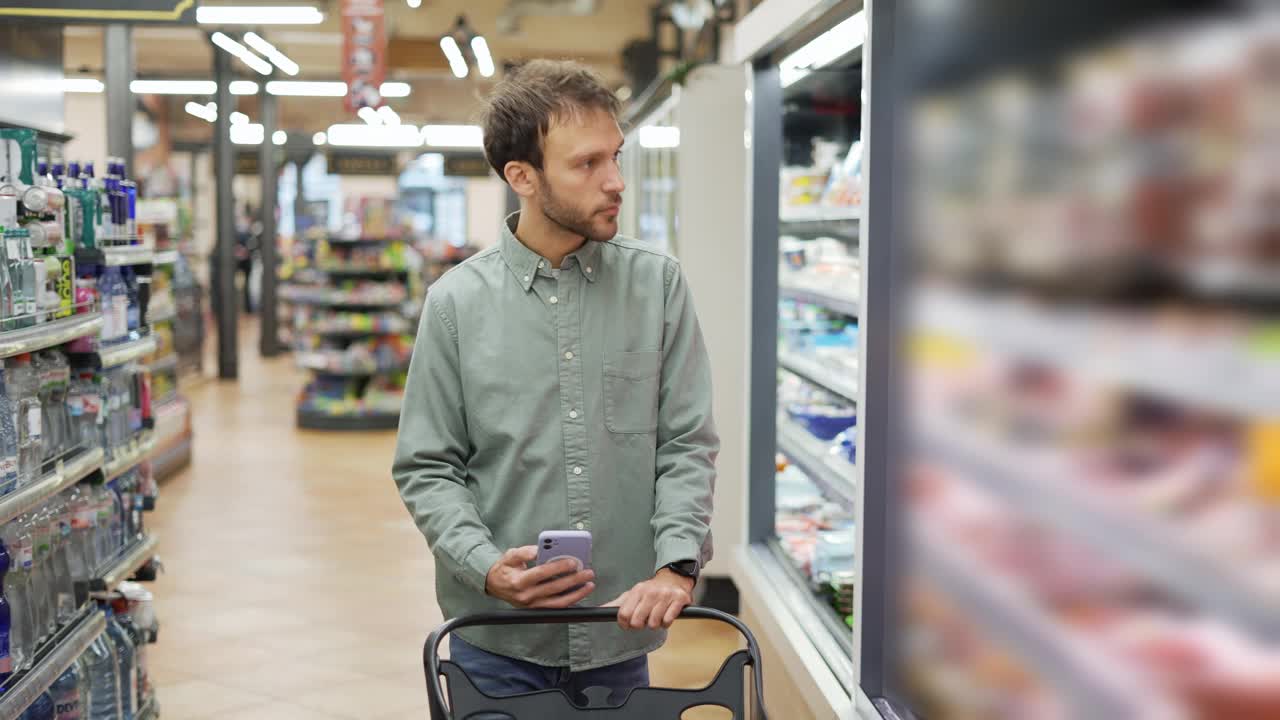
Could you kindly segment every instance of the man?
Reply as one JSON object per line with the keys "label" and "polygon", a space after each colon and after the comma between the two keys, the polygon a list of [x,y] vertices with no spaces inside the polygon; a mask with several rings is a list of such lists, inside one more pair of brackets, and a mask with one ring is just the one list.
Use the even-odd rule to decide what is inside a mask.
{"label": "man", "polygon": [[[711,418],[710,369],[689,291],[676,260],[615,234],[624,185],[618,161],[623,143],[616,97],[592,72],[572,62],[532,61],[501,82],[489,99],[483,122],[486,159],[520,197],[521,211],[507,219],[499,245],[479,254],[438,280],[428,293],[409,375],[393,472],[400,494],[437,557],[437,595],[446,617],[513,607],[550,608],[606,604],[619,606],[619,625],[530,626],[466,629],[451,639],[451,656],[486,693],[496,696],[560,687],[580,704],[584,687],[607,686],[618,704],[630,689],[648,685],[647,654],[662,645],[666,629],[690,601],[698,571],[711,554],[710,521],[718,439]],[[570,560],[531,568],[541,530],[591,530],[594,568],[578,571]]]}

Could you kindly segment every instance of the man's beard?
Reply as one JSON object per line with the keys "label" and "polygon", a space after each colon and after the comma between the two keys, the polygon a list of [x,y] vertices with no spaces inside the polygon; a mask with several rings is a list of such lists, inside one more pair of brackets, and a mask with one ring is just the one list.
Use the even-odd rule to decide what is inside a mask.
{"label": "man's beard", "polygon": [[[605,235],[594,229],[592,221],[595,213],[584,212],[559,199],[544,177],[539,174],[538,178],[540,191],[541,211],[546,218],[567,231],[593,242],[607,242],[615,236],[616,232],[611,230]],[[619,196],[614,202],[619,204],[621,200]]]}

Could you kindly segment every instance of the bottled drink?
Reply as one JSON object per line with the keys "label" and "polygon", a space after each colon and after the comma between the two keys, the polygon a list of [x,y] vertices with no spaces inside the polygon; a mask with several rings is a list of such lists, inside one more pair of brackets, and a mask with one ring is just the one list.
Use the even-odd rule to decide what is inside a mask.
{"label": "bottled drink", "polygon": [[73,581],[84,582],[90,580],[96,568],[96,555],[95,548],[97,515],[90,489],[83,485],[75,485],[68,496],[68,503],[71,514],[71,532],[69,562]]}
{"label": "bottled drink", "polygon": [[32,609],[29,577],[30,537],[23,535],[23,525],[17,520],[12,520],[0,530],[0,535],[9,557],[8,570],[3,580],[3,594],[9,606],[10,616],[10,654],[13,659],[14,673],[24,669],[32,663],[34,648]]}
{"label": "bottled drink", "polygon": [[106,611],[107,619],[106,635],[115,644],[117,661],[122,714],[119,716],[124,720],[133,720],[137,712],[137,682],[136,649],[133,641],[117,621],[112,610],[109,607]]}
{"label": "bottled drink", "polygon": [[110,505],[110,541],[113,555],[122,551],[126,546],[126,518],[125,501],[122,495],[118,480],[107,484],[107,492]]}
{"label": "bottled drink", "polygon": [[5,596],[5,582],[9,569],[10,559],[7,547],[0,540],[0,689],[7,690],[9,679],[16,670],[11,639],[12,618],[10,606]]}
{"label": "bottled drink", "polygon": [[39,460],[42,463],[56,454],[59,440],[55,430],[51,425],[53,418],[51,393],[53,373],[47,353],[36,353],[31,356],[32,385],[35,391],[35,402],[40,407],[41,429],[40,434],[42,445]]}
{"label": "bottled drink", "polygon": [[18,484],[18,435],[16,427],[16,407],[11,398],[7,374],[1,362],[0,365],[0,495],[6,494],[16,489]]}
{"label": "bottled drink", "polygon": [[53,568],[54,590],[56,601],[56,619],[59,626],[67,624],[74,618],[76,610],[74,580],[71,573],[70,560],[70,510],[66,497],[61,496],[51,501],[50,505],[52,541],[51,563]]}
{"label": "bottled drink", "polygon": [[103,485],[94,485],[93,490],[94,504],[97,516],[96,533],[96,554],[95,569],[101,569],[115,557],[118,546],[113,543],[112,513],[113,507],[113,494]]}
{"label": "bottled drink", "polygon": [[19,441],[18,449],[19,467],[19,487],[29,485],[39,477],[43,458],[42,444],[42,410],[38,397],[38,390],[29,354],[23,354],[12,359],[12,364],[6,361],[10,383],[10,396],[18,405],[16,421]]}
{"label": "bottled drink", "polygon": [[33,541],[33,582],[34,592],[33,599],[37,628],[36,636],[43,641],[55,633],[57,628],[57,602],[55,590],[55,576],[52,558],[52,538],[48,510],[46,506],[28,515]]}
{"label": "bottled drink", "polygon": [[[131,640],[135,650],[136,684],[134,690],[135,702],[139,707],[143,705],[150,692],[150,683],[146,657],[148,643],[145,631],[138,624],[129,612],[117,612],[116,618]],[[122,600],[117,602],[116,606],[118,610],[122,607],[127,608],[130,602]]]}
{"label": "bottled drink", "polygon": [[26,710],[21,717],[21,720],[54,720],[55,716],[55,705],[51,692],[47,691],[39,696]]}
{"label": "bottled drink", "polygon": [[54,702],[54,720],[83,720],[85,699],[87,685],[83,680],[81,663],[78,658],[50,687],[50,693]]}
{"label": "bottled drink", "polygon": [[88,720],[117,720],[122,717],[121,694],[118,658],[114,643],[104,633],[91,643],[85,654],[89,683]]}

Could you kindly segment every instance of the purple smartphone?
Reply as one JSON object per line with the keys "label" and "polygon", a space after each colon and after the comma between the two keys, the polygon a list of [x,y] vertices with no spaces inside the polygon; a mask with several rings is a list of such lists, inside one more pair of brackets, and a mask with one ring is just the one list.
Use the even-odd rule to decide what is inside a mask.
{"label": "purple smartphone", "polygon": [[538,549],[537,564],[541,565],[565,558],[576,559],[579,565],[578,570],[591,569],[591,555],[592,537],[590,531],[579,531],[575,530],[561,531],[550,530],[540,533],[538,541]]}

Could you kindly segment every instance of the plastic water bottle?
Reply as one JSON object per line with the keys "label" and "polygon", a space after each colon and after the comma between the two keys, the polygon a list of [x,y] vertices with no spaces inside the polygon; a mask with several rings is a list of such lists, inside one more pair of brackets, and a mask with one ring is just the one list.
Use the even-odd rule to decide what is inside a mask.
{"label": "plastic water bottle", "polygon": [[94,567],[95,571],[102,568],[115,558],[117,547],[112,544],[112,493],[103,485],[94,485],[92,489],[97,520],[95,545],[96,553]]}
{"label": "plastic water bottle", "polygon": [[18,435],[16,427],[16,406],[11,397],[6,373],[2,363],[0,363],[0,495],[7,494],[18,487]]}
{"label": "plastic water bottle", "polygon": [[118,720],[122,716],[121,693],[118,660],[114,642],[104,632],[87,649],[85,655],[89,681],[88,720]]}
{"label": "plastic water bottle", "polygon": [[11,609],[3,591],[5,581],[9,568],[10,560],[7,548],[0,540],[0,690],[7,690],[9,679],[17,668],[10,641],[11,637]]}
{"label": "plastic water bottle", "polygon": [[111,557],[123,551],[126,546],[126,538],[124,502],[119,489],[118,481],[113,481],[105,487],[110,505],[110,517],[109,521]]}
{"label": "plastic water bottle", "polygon": [[9,609],[9,652],[15,672],[25,669],[32,660],[31,622],[30,617],[31,607],[27,585],[28,581],[26,573],[22,570],[22,548],[21,525],[16,521],[12,521],[0,529],[0,535],[8,557],[7,570],[3,579],[3,594]]}
{"label": "plastic water bottle", "polygon": [[132,641],[135,649],[136,686],[134,691],[137,705],[142,706],[150,691],[150,683],[146,656],[148,643],[146,635],[130,614],[117,612],[116,619]]}
{"label": "plastic water bottle", "polygon": [[47,691],[39,696],[26,710],[21,716],[21,720],[55,720],[55,704],[51,693]]}
{"label": "plastic water bottle", "polygon": [[83,485],[75,485],[68,494],[68,505],[71,515],[71,531],[69,561],[73,581],[84,582],[90,579],[96,567],[94,547],[96,524],[96,513],[89,488]]}
{"label": "plastic water bottle", "polygon": [[36,613],[37,635],[42,642],[57,631],[56,610],[57,606],[52,559],[52,542],[47,507],[33,512],[28,516],[33,540],[33,580],[34,590],[33,601]]}
{"label": "plastic water bottle", "polygon": [[59,496],[50,502],[50,510],[52,519],[54,582],[57,616],[57,621],[60,626],[68,623],[74,618],[76,611],[74,579],[70,567],[71,514],[66,496]]}
{"label": "plastic water bottle", "polygon": [[83,720],[87,685],[83,682],[81,662],[77,659],[51,686],[49,691],[54,703],[54,720]]}
{"label": "plastic water bottle", "polygon": [[121,704],[123,720],[133,720],[137,712],[137,678],[136,649],[133,641],[116,619],[112,610],[109,607],[106,611],[107,619],[106,634],[116,646]]}

